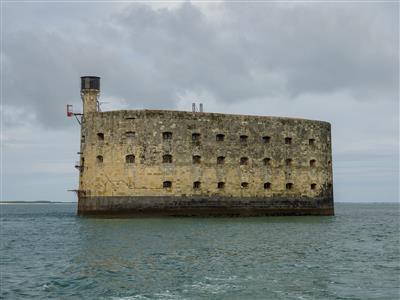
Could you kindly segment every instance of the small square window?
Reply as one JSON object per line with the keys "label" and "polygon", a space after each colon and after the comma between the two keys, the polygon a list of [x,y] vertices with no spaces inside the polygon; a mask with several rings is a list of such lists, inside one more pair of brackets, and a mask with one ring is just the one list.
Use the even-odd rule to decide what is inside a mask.
{"label": "small square window", "polygon": [[217,187],[219,189],[224,189],[225,187],[225,182],[218,182]]}
{"label": "small square window", "polygon": [[171,140],[172,138],[172,132],[163,132],[162,136],[163,134],[163,139],[166,140]]}
{"label": "small square window", "polygon": [[163,163],[172,163],[172,155],[168,154],[164,155],[163,156]]}
{"label": "small square window", "polygon": [[225,135],[223,134],[217,134],[216,137],[216,141],[224,141]]}
{"label": "small square window", "polygon": [[200,133],[193,133],[192,136],[192,141],[200,141],[200,137],[201,137]]}
{"label": "small square window", "polygon": [[292,138],[288,137],[286,137],[285,140],[285,144],[289,145],[292,144]]}
{"label": "small square window", "polygon": [[135,163],[135,156],[131,154],[130,155],[126,155],[126,163],[131,164]]}
{"label": "small square window", "polygon": [[291,190],[293,187],[293,183],[287,183],[286,185],[286,189],[289,190]]}
{"label": "small square window", "polygon": [[267,166],[271,164],[271,159],[269,158],[264,158],[263,161],[264,165]]}
{"label": "small square window", "polygon": [[200,181],[197,181],[193,182],[193,188],[196,189],[200,189],[201,185],[201,182]]}
{"label": "small square window", "polygon": [[240,160],[240,165],[248,165],[249,164],[249,160],[248,157],[241,157]]}
{"label": "small square window", "polygon": [[240,142],[243,143],[247,143],[248,139],[248,136],[246,135],[240,135]]}
{"label": "small square window", "polygon": [[170,181],[164,181],[163,184],[163,188],[166,189],[167,189],[172,187],[172,182]]}
{"label": "small square window", "polygon": [[270,143],[271,138],[269,137],[271,136],[265,136],[261,139],[263,139],[263,143],[266,144]]}
{"label": "small square window", "polygon": [[192,157],[192,163],[195,164],[200,164],[201,162],[201,156],[197,155],[196,155]]}

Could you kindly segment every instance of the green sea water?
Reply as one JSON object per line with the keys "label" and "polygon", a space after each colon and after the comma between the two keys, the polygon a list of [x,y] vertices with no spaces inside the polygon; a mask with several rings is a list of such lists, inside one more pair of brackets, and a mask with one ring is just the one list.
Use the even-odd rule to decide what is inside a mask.
{"label": "green sea water", "polygon": [[197,218],[93,219],[76,217],[76,204],[27,204],[1,205],[1,244],[0,248],[1,298],[6,299],[400,299],[399,204],[340,204],[336,205],[336,217]]}

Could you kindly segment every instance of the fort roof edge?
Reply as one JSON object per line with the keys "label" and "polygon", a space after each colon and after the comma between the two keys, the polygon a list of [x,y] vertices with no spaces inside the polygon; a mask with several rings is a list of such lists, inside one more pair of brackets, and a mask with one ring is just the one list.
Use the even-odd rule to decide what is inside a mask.
{"label": "fort roof edge", "polygon": [[281,120],[299,121],[303,121],[317,123],[321,123],[326,125],[331,126],[331,123],[327,121],[310,119],[303,118],[297,117],[292,117],[270,116],[255,115],[245,114],[224,113],[208,112],[195,112],[179,110],[171,110],[149,109],[127,109],[125,110],[113,110],[98,112],[96,113],[107,114],[111,114],[146,113],[172,114],[193,115],[202,115],[204,116],[209,115],[216,116],[238,117],[253,118]]}

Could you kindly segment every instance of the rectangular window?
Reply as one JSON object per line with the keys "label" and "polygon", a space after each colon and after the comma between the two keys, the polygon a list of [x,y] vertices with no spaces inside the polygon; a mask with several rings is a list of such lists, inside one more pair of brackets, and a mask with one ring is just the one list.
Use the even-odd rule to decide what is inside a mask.
{"label": "rectangular window", "polygon": [[172,132],[163,132],[163,139],[166,140],[171,140],[172,138]]}
{"label": "rectangular window", "polygon": [[135,156],[132,154],[128,155],[126,155],[125,160],[126,163],[129,164],[134,164],[135,162]]}
{"label": "rectangular window", "polygon": [[317,160],[314,159],[310,160],[309,164],[310,162],[310,167],[313,168],[316,166],[316,161]]}
{"label": "rectangular window", "polygon": [[291,190],[293,187],[293,183],[287,183],[286,185],[286,189],[289,190]]}
{"label": "rectangular window", "polygon": [[225,135],[223,134],[217,134],[216,137],[216,141],[224,141]]}
{"label": "rectangular window", "polygon": [[265,158],[264,157],[263,162],[265,166],[270,165],[270,163],[271,159],[269,158]]}
{"label": "rectangular window", "polygon": [[172,155],[166,154],[167,155],[163,155],[163,163],[172,163]]}
{"label": "rectangular window", "polygon": [[172,188],[172,182],[170,181],[164,181],[163,184],[163,188],[166,189]]}
{"label": "rectangular window", "polygon": [[193,133],[192,136],[192,141],[200,141],[200,139],[201,135],[198,133]]}
{"label": "rectangular window", "polygon": [[266,144],[270,143],[271,138],[269,137],[271,136],[264,136],[263,139],[263,143]]}
{"label": "rectangular window", "polygon": [[240,165],[248,165],[249,164],[249,160],[248,157],[241,157],[240,160]]}
{"label": "rectangular window", "polygon": [[241,135],[240,138],[240,142],[245,144],[245,142],[246,144],[248,140],[248,136],[246,135]]}
{"label": "rectangular window", "polygon": [[201,185],[201,182],[197,181],[193,182],[193,188],[196,189],[200,189]]}
{"label": "rectangular window", "polygon": [[192,160],[193,164],[200,164],[201,162],[201,156],[196,155],[192,157]]}

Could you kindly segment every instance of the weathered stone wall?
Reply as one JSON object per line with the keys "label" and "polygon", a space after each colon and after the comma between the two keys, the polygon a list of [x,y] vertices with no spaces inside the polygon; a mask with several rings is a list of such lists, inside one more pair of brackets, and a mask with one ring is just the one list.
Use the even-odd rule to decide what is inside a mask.
{"label": "weathered stone wall", "polygon": [[[80,201],[113,197],[120,199],[132,197],[209,198],[219,198],[308,199],[330,199],[333,209],[331,139],[330,124],[326,122],[300,119],[188,112],[144,110],[96,112],[86,113],[83,120],[81,143]],[[172,162],[163,162],[163,155],[172,155]],[[134,155],[134,162],[130,163],[126,161],[126,155]],[[200,163],[193,164],[193,156],[200,156]],[[173,134],[169,140],[163,137],[165,131]],[[217,157],[225,157],[222,164],[217,164]],[[169,180],[173,186],[167,188],[162,185]],[[217,135],[224,135],[223,140],[217,140]],[[192,134],[200,134],[194,141]],[[244,158],[248,158],[247,164],[242,164]],[[82,210],[86,207],[80,202]],[[194,181],[200,183],[194,187]]]}

